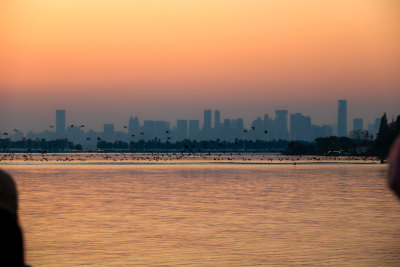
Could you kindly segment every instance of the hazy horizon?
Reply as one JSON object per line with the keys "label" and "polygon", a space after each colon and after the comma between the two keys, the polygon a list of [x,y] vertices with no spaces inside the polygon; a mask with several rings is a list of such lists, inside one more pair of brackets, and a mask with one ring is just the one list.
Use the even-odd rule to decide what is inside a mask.
{"label": "hazy horizon", "polygon": [[363,118],[365,127],[386,112],[389,120],[400,113],[400,2],[393,0],[369,0],[323,1],[305,0],[300,3],[287,0],[273,1],[215,0],[211,1],[155,0],[144,1],[64,0],[57,1],[47,0],[3,0],[0,4],[0,87],[2,103],[0,107],[0,130],[9,131],[15,129],[41,131],[55,123],[55,109],[67,109],[67,123],[84,125],[95,130],[101,130],[104,123],[114,123],[117,131],[125,126],[130,116],[137,116],[142,120],[168,120],[173,126],[177,119],[202,119],[204,109],[221,110],[221,119],[242,117],[248,126],[255,117],[268,113],[273,118],[275,109],[285,107],[291,113],[299,112],[311,117],[314,124],[335,124],[337,119],[337,99],[348,99],[348,128],[352,129],[352,118]]}

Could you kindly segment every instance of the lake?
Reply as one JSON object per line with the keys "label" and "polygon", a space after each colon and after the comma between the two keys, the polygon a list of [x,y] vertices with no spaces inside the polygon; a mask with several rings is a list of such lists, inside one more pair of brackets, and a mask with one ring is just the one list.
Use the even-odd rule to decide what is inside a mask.
{"label": "lake", "polygon": [[20,221],[24,230],[27,262],[33,266],[133,266],[137,265],[246,266],[260,265],[265,266],[310,265],[319,266],[400,266],[400,202],[386,186],[387,165],[369,161],[355,160],[322,162],[318,159],[302,159],[295,166],[290,159],[272,160],[268,164],[261,160],[243,160],[214,162],[212,154],[207,160],[181,161],[174,159],[159,164],[154,159],[150,165],[148,159],[119,161],[57,161],[59,154],[48,161],[30,159],[13,161],[7,160],[0,161],[0,167],[10,173],[16,180],[20,194]]}

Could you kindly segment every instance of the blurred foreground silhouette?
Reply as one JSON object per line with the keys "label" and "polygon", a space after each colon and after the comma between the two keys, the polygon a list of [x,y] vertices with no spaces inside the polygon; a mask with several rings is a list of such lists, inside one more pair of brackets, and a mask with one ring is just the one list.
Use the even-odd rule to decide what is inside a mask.
{"label": "blurred foreground silhouette", "polygon": [[11,177],[5,171],[0,170],[0,229],[1,233],[0,244],[0,266],[24,266],[24,253],[22,232],[18,222],[18,195],[15,183]]}

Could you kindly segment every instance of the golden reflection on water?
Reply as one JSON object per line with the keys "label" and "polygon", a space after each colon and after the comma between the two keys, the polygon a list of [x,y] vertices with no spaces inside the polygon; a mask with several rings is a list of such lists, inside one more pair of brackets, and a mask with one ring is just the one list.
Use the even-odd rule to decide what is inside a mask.
{"label": "golden reflection on water", "polygon": [[212,165],[186,166],[182,165],[128,166],[122,165],[44,166],[3,166],[17,180],[21,201],[21,221],[25,234],[28,263],[34,266],[76,266],[81,265],[104,266],[165,265],[215,266],[250,265],[293,265],[400,266],[400,203],[386,187],[386,165]]}

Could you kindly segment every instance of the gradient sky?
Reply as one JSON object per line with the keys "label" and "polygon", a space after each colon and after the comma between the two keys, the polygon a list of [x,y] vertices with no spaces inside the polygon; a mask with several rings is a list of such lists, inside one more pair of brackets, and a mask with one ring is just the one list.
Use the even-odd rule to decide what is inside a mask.
{"label": "gradient sky", "polygon": [[55,123],[55,109],[67,109],[67,123],[84,124],[99,131],[104,123],[115,123],[117,129],[121,129],[131,115],[138,115],[140,119],[201,119],[203,108],[220,109],[222,118],[244,117],[248,121],[266,113],[272,115],[275,108],[286,107],[290,113],[301,112],[312,117],[314,123],[335,123],[337,116],[337,99],[348,99],[349,127],[353,117],[363,117],[365,126],[385,111],[391,117],[400,113],[400,0],[214,0],[142,0],[0,0],[0,87],[1,93],[0,130],[20,129],[40,131]]}

